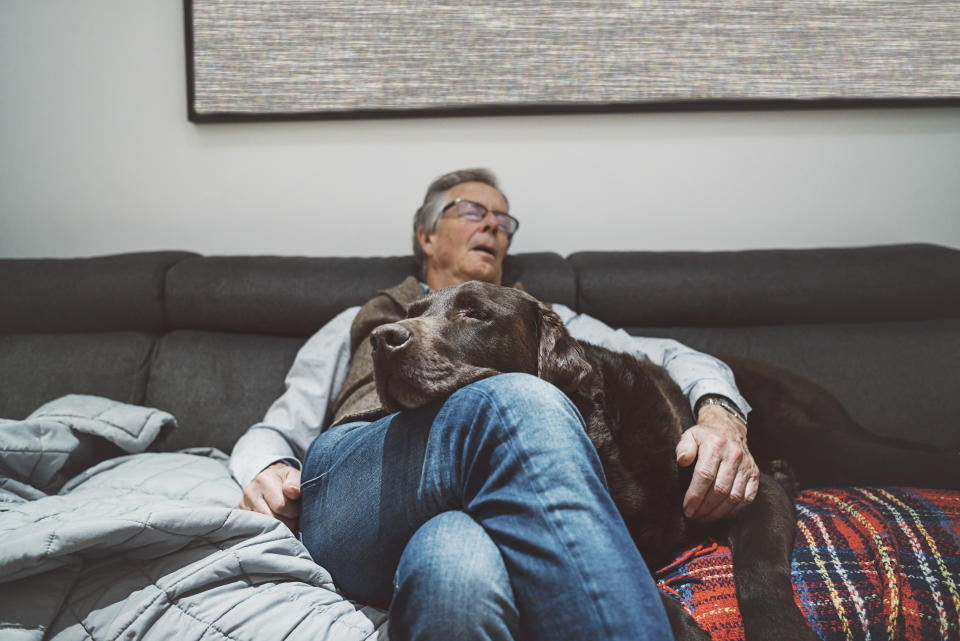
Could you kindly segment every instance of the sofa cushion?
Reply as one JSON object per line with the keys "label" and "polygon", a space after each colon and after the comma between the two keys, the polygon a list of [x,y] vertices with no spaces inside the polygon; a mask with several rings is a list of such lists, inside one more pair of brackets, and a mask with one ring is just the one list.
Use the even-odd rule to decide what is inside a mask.
{"label": "sofa cushion", "polygon": [[22,334],[0,335],[0,418],[21,420],[44,403],[68,394],[88,394],[101,396],[125,403],[142,404],[148,371],[147,364],[155,342],[154,336],[137,332],[110,332],[105,333],[57,334]]}
{"label": "sofa cushion", "polygon": [[956,357],[960,352],[960,319],[876,323],[834,323],[753,327],[724,327],[626,328],[634,335],[670,337],[706,353],[739,355],[777,365],[814,381],[834,395],[860,425],[879,435],[900,438],[954,449],[960,445],[960,379],[954,374]]}
{"label": "sofa cushion", "polygon": [[558,254],[546,252],[508,255],[504,262],[504,282],[509,283],[519,281],[530,294],[545,302],[562,304],[574,308],[577,302],[576,276],[573,267]]}
{"label": "sofa cushion", "polygon": [[137,330],[160,332],[164,328],[163,300],[164,280],[168,268],[181,259],[196,255],[189,252],[147,252],[78,259],[0,259],[0,301],[0,333],[26,333]]}
{"label": "sofa cushion", "polygon": [[[334,316],[350,306],[363,305],[379,291],[395,285],[409,275],[417,272],[412,256],[376,258],[329,258],[234,256],[193,258],[181,261],[170,270],[166,284],[168,321],[172,328],[288,335],[305,337],[311,335]],[[505,278],[520,280],[529,291],[547,300],[573,305],[575,301],[575,278],[572,268],[556,253],[509,255],[505,265]]]}
{"label": "sofa cushion", "polygon": [[168,451],[197,446],[214,446],[229,454],[235,441],[253,424],[261,420],[272,402],[284,392],[284,379],[303,340],[298,338],[192,331],[176,331],[166,335],[159,341],[152,365],[144,404],[170,412],[177,418],[178,427],[162,436],[151,449]]}
{"label": "sofa cushion", "polygon": [[960,251],[930,244],[835,249],[769,250],[726,252],[588,252],[572,254],[568,259],[577,271],[579,290],[578,309],[615,326],[746,326],[811,323],[869,322],[960,317]]}

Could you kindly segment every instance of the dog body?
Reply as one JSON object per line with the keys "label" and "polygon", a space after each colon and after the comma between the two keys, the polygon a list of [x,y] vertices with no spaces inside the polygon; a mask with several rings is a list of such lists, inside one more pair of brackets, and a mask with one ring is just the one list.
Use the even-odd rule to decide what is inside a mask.
{"label": "dog body", "polygon": [[[674,451],[684,429],[695,423],[688,401],[664,369],[651,363],[573,340],[556,314],[522,291],[478,282],[470,282],[434,292],[410,306],[407,320],[379,327],[371,335],[378,393],[386,410],[412,409],[444,397],[467,384],[498,373],[523,372],[537,375],[559,387],[574,403],[585,420],[585,428],[602,461],[610,492],[641,554],[654,571],[669,561],[686,543],[705,534],[704,528],[682,516],[682,498],[690,479],[690,468],[679,469]],[[795,605],[790,577],[790,561],[795,525],[792,498],[775,478],[762,474],[757,499],[730,522],[711,527],[714,534],[728,539],[734,555],[735,579],[747,640],[776,639],[813,641],[816,637]],[[709,639],[677,601],[666,595],[662,598],[677,639]]]}
{"label": "dog body", "polygon": [[684,540],[688,530],[680,508],[690,474],[681,474],[676,462],[676,447],[684,430],[695,423],[689,404],[682,392],[664,369],[651,363],[589,344],[580,344],[592,372],[571,396],[584,418],[586,431],[600,456],[609,488],[638,548],[653,570],[663,566],[674,556],[678,541]]}

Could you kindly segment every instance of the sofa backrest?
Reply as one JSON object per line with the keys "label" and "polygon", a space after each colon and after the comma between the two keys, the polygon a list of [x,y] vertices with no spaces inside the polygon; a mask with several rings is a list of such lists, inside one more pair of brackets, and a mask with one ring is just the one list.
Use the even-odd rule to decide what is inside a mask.
{"label": "sofa backrest", "polygon": [[[284,389],[284,378],[300,346],[313,332],[346,307],[358,305],[416,271],[412,258],[205,257],[187,252],[152,252],[85,259],[0,261],[0,386],[0,418],[23,418],[42,403],[67,393],[90,393],[171,411],[180,425],[156,446],[162,450],[210,444],[228,452],[238,436],[259,419]],[[943,445],[960,441],[960,384],[952,366],[960,350],[960,251],[928,245],[847,249],[728,252],[583,252],[565,259],[554,253],[508,256],[506,279],[519,279],[535,297],[567,305],[636,334],[671,336],[707,352],[738,354],[773,362],[816,380],[836,394],[858,421],[877,432]]]}
{"label": "sofa backrest", "polygon": [[[285,375],[303,341],[347,306],[360,305],[417,270],[412,257],[360,258],[315,258],[259,256],[205,257],[186,252],[153,252],[83,259],[47,260],[0,260],[0,299],[9,303],[0,313],[0,418],[23,418],[43,403],[68,393],[87,393],[163,409],[177,416],[179,428],[164,435],[154,448],[167,450],[211,445],[228,452],[237,438],[262,417],[272,402],[283,393]],[[576,280],[571,266],[557,253],[530,253],[507,257],[505,279],[520,280],[536,297],[576,305]]]}
{"label": "sofa backrest", "polygon": [[143,400],[157,337],[165,331],[164,306],[164,288],[167,271],[180,260],[195,255],[187,252],[151,252],[79,259],[0,260],[0,418],[22,418],[47,401],[69,393],[97,394],[125,402],[138,403]]}
{"label": "sofa backrest", "polygon": [[668,336],[708,353],[740,355],[773,363],[814,380],[834,394],[857,421],[875,433],[953,447],[960,445],[960,380],[954,365],[960,356],[960,250],[920,244],[857,248],[712,252],[587,252],[568,257],[578,276],[578,309],[637,335]]}

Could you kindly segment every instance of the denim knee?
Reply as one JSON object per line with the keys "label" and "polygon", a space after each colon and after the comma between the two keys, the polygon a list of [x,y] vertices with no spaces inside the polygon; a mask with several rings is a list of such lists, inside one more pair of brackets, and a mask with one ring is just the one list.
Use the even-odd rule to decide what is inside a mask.
{"label": "denim knee", "polygon": [[566,405],[570,400],[554,385],[532,374],[515,372],[500,374],[480,380],[463,389],[474,388],[486,390],[492,395],[491,400],[495,402],[502,400],[508,401],[514,398],[529,398],[534,402],[543,403],[549,406]]}
{"label": "denim knee", "polygon": [[529,433],[534,430],[542,438],[575,447],[589,444],[585,436],[584,421],[578,409],[566,395],[549,382],[530,374],[511,373],[498,375],[478,381],[455,392],[448,402],[460,402],[469,407],[475,407],[478,415],[495,415],[496,420],[482,422],[484,429],[505,438],[510,438],[515,431],[520,430]]}
{"label": "denim knee", "polygon": [[518,636],[519,619],[508,574],[499,550],[480,525],[464,512],[451,511],[439,514],[422,525],[407,544],[396,572],[394,595],[390,610],[390,637],[397,639],[514,639]]}

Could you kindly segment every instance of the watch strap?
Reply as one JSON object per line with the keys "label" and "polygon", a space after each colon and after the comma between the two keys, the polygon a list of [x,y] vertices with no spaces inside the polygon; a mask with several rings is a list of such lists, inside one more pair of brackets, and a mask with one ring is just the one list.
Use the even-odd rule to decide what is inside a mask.
{"label": "watch strap", "polygon": [[734,402],[724,396],[716,394],[707,394],[696,401],[695,410],[695,414],[699,414],[700,409],[705,405],[718,405],[727,411],[746,426],[747,424],[747,417]]}

